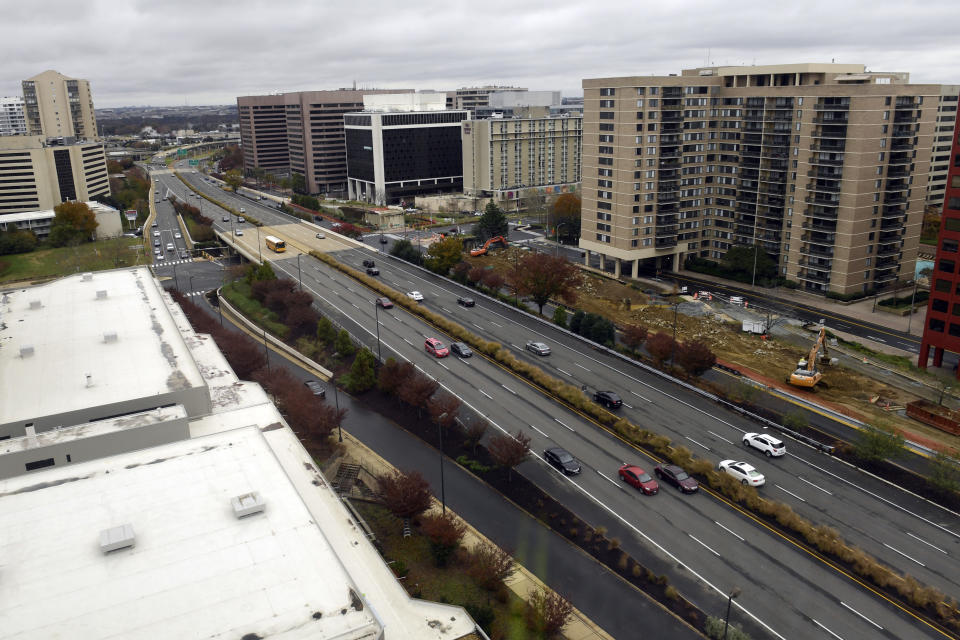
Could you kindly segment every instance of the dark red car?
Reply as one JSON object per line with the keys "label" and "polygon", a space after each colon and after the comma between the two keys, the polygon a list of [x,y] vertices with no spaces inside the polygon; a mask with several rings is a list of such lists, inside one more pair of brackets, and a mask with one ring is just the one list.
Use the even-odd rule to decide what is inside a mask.
{"label": "dark red car", "polygon": [[647,495],[654,495],[658,493],[659,489],[659,483],[644,470],[636,465],[624,464],[619,468],[619,477],[632,486],[640,490]]}
{"label": "dark red car", "polygon": [[394,305],[390,299],[385,297],[381,297],[376,300],[377,306],[387,309],[393,308]]}
{"label": "dark red car", "polygon": [[685,493],[693,493],[698,491],[699,487],[697,480],[691,477],[685,470],[678,466],[674,465],[657,465],[655,468],[655,474],[661,481],[674,486]]}

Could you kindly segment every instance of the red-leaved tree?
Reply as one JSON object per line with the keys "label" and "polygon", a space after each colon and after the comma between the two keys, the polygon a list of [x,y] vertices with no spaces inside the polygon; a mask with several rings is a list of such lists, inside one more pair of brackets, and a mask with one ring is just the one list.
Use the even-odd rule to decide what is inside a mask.
{"label": "red-leaved tree", "polygon": [[466,524],[450,512],[442,514],[432,514],[422,518],[421,529],[430,541],[437,566],[442,567],[446,565],[450,557],[459,546],[466,531]]}
{"label": "red-leaved tree", "polygon": [[432,496],[429,489],[429,484],[419,471],[402,472],[396,471],[377,476],[378,485],[386,507],[396,516],[400,518],[412,518],[424,512],[431,506]]}
{"label": "red-leaved tree", "polygon": [[544,307],[551,297],[558,296],[569,304],[575,303],[577,296],[576,286],[580,283],[580,270],[565,258],[543,253],[532,253],[525,256],[520,260],[516,284],[521,295],[528,296],[538,305],[541,315]]}
{"label": "red-leaved tree", "polygon": [[508,482],[512,480],[512,470],[528,457],[530,449],[529,445],[531,438],[519,430],[515,435],[505,434],[498,434],[491,436],[487,447],[492,459],[498,466],[508,469]]}
{"label": "red-leaved tree", "polygon": [[660,364],[669,358],[674,349],[674,340],[670,335],[660,332],[649,335],[646,341],[646,347],[657,363]]}
{"label": "red-leaved tree", "polygon": [[624,345],[633,352],[638,351],[647,339],[648,334],[648,330],[644,327],[636,325],[628,325],[624,330],[621,338]]}
{"label": "red-leaved tree", "polygon": [[689,374],[697,377],[713,367],[716,362],[716,356],[704,342],[693,340],[678,345],[676,355],[677,363]]}

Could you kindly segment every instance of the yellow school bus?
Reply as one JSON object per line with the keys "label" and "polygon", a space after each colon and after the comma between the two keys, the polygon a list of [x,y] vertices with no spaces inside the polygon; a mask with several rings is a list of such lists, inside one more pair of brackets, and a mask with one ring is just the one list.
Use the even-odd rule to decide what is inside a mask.
{"label": "yellow school bus", "polygon": [[271,250],[278,253],[284,252],[286,249],[285,243],[283,240],[273,236],[268,235],[265,239],[266,246]]}

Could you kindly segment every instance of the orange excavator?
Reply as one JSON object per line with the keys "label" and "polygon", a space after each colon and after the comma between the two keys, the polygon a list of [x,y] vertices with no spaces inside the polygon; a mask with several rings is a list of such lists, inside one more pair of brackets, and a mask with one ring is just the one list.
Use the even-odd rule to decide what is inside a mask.
{"label": "orange excavator", "polygon": [[809,353],[807,358],[798,361],[798,368],[790,375],[788,380],[792,385],[812,389],[822,378],[822,373],[817,365],[832,365],[837,363],[837,359],[829,357],[827,352],[825,327],[821,326],[816,340]]}
{"label": "orange excavator", "polygon": [[507,244],[507,240],[502,236],[495,236],[486,241],[481,247],[470,251],[470,255],[474,257],[480,256],[486,254],[491,246],[495,244],[499,244],[506,248]]}

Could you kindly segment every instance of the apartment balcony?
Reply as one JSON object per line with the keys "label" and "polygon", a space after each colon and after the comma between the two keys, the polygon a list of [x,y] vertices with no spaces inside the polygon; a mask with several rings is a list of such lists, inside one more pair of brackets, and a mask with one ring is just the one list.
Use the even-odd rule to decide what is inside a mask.
{"label": "apartment balcony", "polygon": [[808,245],[801,245],[800,253],[806,255],[817,256],[831,258],[833,257],[834,253],[832,246],[828,248],[823,245],[813,244]]}
{"label": "apartment balcony", "polygon": [[890,205],[891,204],[905,204],[908,200],[905,193],[901,192],[894,193],[888,193],[884,200],[884,204]]}
{"label": "apartment balcony", "polygon": [[836,209],[832,210],[827,210],[816,207],[812,207],[805,212],[804,215],[810,218],[825,220],[836,221],[838,218],[838,213]]}
{"label": "apartment balcony", "polygon": [[899,192],[905,194],[909,186],[907,180],[895,177],[893,178],[889,178],[884,186],[883,190],[887,192]]}
{"label": "apartment balcony", "polygon": [[899,242],[893,243],[880,245],[876,253],[877,257],[892,256],[899,254],[901,248]]}
{"label": "apartment balcony", "polygon": [[803,234],[802,233],[801,240],[806,243],[820,245],[831,248],[835,245],[836,237],[835,233],[823,233],[811,231]]}
{"label": "apartment balcony", "polygon": [[670,180],[679,179],[681,175],[679,169],[665,169],[660,172],[659,177],[661,181],[666,180]]}
{"label": "apartment balcony", "polygon": [[915,146],[912,136],[905,141],[892,140],[890,148],[894,151],[912,150]]}
{"label": "apartment balcony", "polygon": [[827,271],[814,271],[809,267],[798,273],[798,278],[802,280],[807,280],[824,283],[829,283],[830,279],[830,273]]}
{"label": "apartment balcony", "polygon": [[899,264],[899,260],[897,258],[889,257],[884,257],[876,261],[876,269],[883,269],[894,268]]}
{"label": "apartment balcony", "polygon": [[789,148],[791,144],[789,135],[784,135],[779,132],[768,132],[764,139],[764,146],[782,148]]}
{"label": "apartment balcony", "polygon": [[673,123],[682,122],[684,119],[683,112],[680,110],[666,110],[666,109],[661,112],[661,122],[669,122]]}
{"label": "apartment balcony", "polygon": [[682,144],[681,135],[675,134],[668,135],[660,135],[660,141],[661,145],[677,145]]}
{"label": "apartment balcony", "polygon": [[659,155],[661,159],[668,158],[677,158],[681,157],[682,153],[680,150],[669,150],[661,148]]}
{"label": "apartment balcony", "polygon": [[657,208],[658,214],[673,213],[678,210],[678,204],[675,202],[671,203],[658,203]]}
{"label": "apartment balcony", "polygon": [[774,100],[773,104],[767,103],[765,108],[781,109],[785,109],[792,110],[794,106],[792,99],[787,99],[779,98]]}
{"label": "apartment balcony", "polygon": [[849,99],[845,98],[839,99],[835,101],[826,102],[829,100],[834,100],[829,98],[824,101],[814,106],[814,108],[817,112],[838,111],[843,112],[848,110],[850,105]]}
{"label": "apartment balcony", "polygon": [[741,130],[746,133],[755,133],[762,134],[764,129],[762,123],[758,122],[745,122]]}
{"label": "apartment balcony", "polygon": [[845,141],[838,141],[825,139],[810,145],[810,150],[814,151],[831,152],[841,152],[845,151]]}
{"label": "apartment balcony", "polygon": [[839,158],[824,158],[814,155],[809,160],[809,164],[813,165],[834,166],[842,167],[844,163],[844,160],[842,156]]}
{"label": "apartment balcony", "polygon": [[895,112],[893,122],[896,124],[912,124],[917,122],[918,118],[909,111],[907,112],[901,112],[897,111],[899,112]]}
{"label": "apartment balcony", "polygon": [[894,218],[881,218],[880,229],[883,230],[899,230],[903,229],[903,220],[899,217]]}
{"label": "apartment balcony", "polygon": [[897,243],[899,247],[900,238],[902,238],[902,234],[898,231],[882,231],[878,237],[878,243],[882,245],[890,243]]}
{"label": "apartment balcony", "polygon": [[740,236],[750,239],[751,244],[755,237],[755,230],[753,226],[736,225],[734,228],[734,233]]}
{"label": "apartment balcony", "polygon": [[818,234],[826,234],[831,235],[835,233],[836,229],[836,223],[826,223],[815,221],[806,221],[802,223],[801,228],[807,231]]}
{"label": "apartment balcony", "polygon": [[680,199],[677,194],[673,192],[669,192],[667,193],[658,193],[656,202],[661,203],[669,203],[676,202]]}
{"label": "apartment balcony", "polygon": [[841,189],[841,184],[837,181],[830,182],[824,181],[819,181],[817,182],[811,182],[806,185],[807,191],[812,192],[840,193]]}
{"label": "apartment balcony", "polygon": [[767,159],[785,159],[789,157],[789,153],[786,151],[781,151],[774,149],[769,148],[765,148],[762,152],[762,158]]}
{"label": "apartment balcony", "polygon": [[900,165],[898,166],[892,166],[888,168],[887,175],[888,179],[895,178],[908,177],[911,173],[908,165]]}
{"label": "apartment balcony", "polygon": [[741,144],[761,145],[762,141],[763,136],[759,133],[744,133],[741,139]]}
{"label": "apartment balcony", "polygon": [[899,127],[895,126],[892,130],[891,135],[893,139],[900,138],[913,138],[916,132],[913,127]]}
{"label": "apartment balcony", "polygon": [[761,110],[752,109],[748,109],[743,112],[743,120],[746,122],[762,122],[764,118],[764,112]]}
{"label": "apartment balcony", "polygon": [[661,134],[669,134],[673,135],[682,133],[683,129],[681,125],[677,123],[673,122],[666,122],[662,121],[661,123],[660,130]]}
{"label": "apartment balcony", "polygon": [[845,140],[847,136],[845,130],[839,131],[835,129],[825,129],[821,127],[817,127],[811,134],[811,138],[822,140]]}
{"label": "apartment balcony", "polygon": [[665,238],[657,237],[655,240],[655,249],[668,249],[673,248],[677,246],[677,240],[675,236],[671,238]]}
{"label": "apartment balcony", "polygon": [[814,117],[813,121],[815,124],[826,125],[848,125],[849,119],[846,113],[826,113],[822,113]]}
{"label": "apartment balcony", "polygon": [[812,258],[802,257],[797,260],[797,264],[800,266],[807,267],[811,269],[821,269],[827,271],[832,269],[832,260],[825,260],[818,258]]}
{"label": "apartment balcony", "polygon": [[906,208],[902,206],[898,205],[889,205],[891,206],[884,205],[881,211],[881,215],[884,217],[893,216],[902,216],[906,214]]}
{"label": "apartment balcony", "polygon": [[816,194],[805,196],[804,200],[806,203],[828,207],[839,207],[839,199]]}
{"label": "apartment balcony", "polygon": [[659,166],[661,170],[666,169],[679,168],[680,166],[679,154],[673,157],[665,158],[662,154],[659,162]]}
{"label": "apartment balcony", "polygon": [[656,219],[656,224],[658,227],[671,226],[675,227],[678,223],[678,216],[674,213],[668,213],[662,212],[657,214]]}
{"label": "apartment balcony", "polygon": [[896,270],[892,268],[882,270],[878,269],[875,272],[874,281],[877,283],[885,283],[897,280],[898,276]]}
{"label": "apartment balcony", "polygon": [[767,120],[771,120],[775,122],[788,122],[792,120],[793,116],[792,112],[773,112],[772,114],[768,113],[766,117]]}
{"label": "apartment balcony", "polygon": [[838,171],[828,170],[821,168],[809,170],[806,175],[810,177],[826,180],[842,180],[842,172]]}
{"label": "apartment balcony", "polygon": [[913,159],[910,154],[898,153],[891,153],[888,162],[889,165],[893,166],[897,166],[908,165],[912,163]]}

